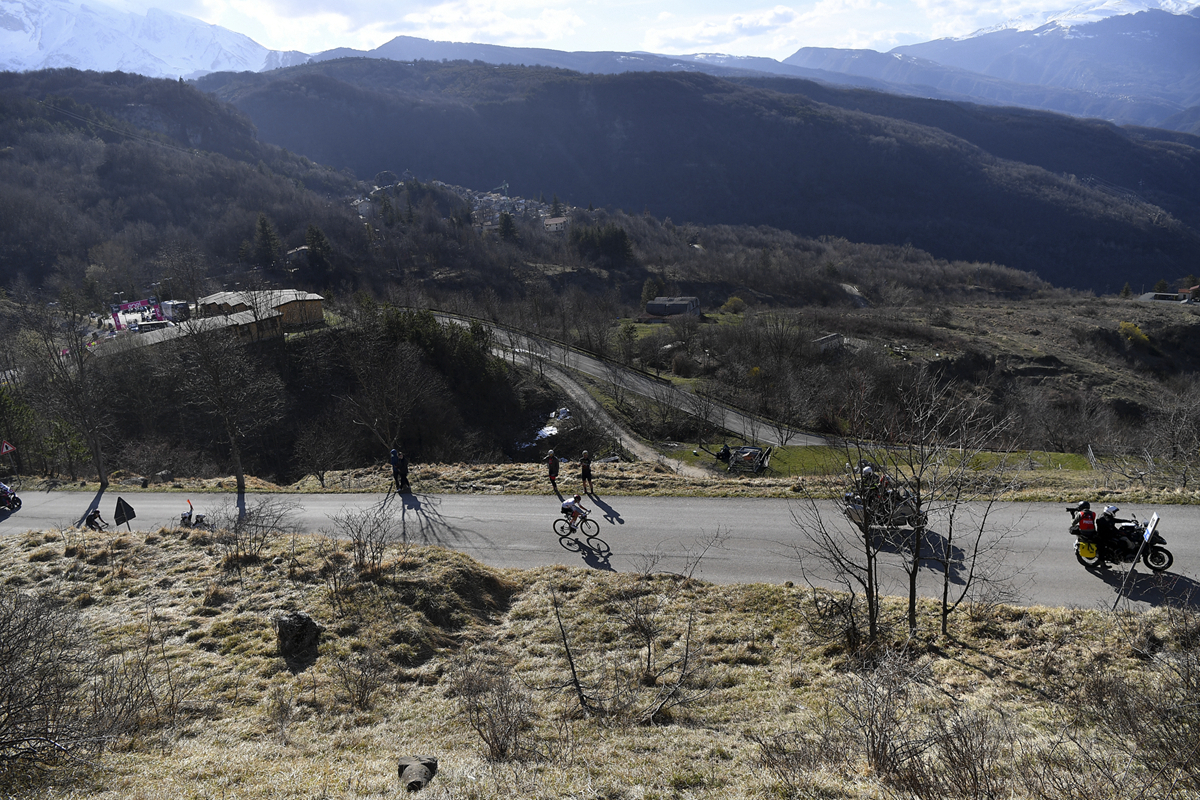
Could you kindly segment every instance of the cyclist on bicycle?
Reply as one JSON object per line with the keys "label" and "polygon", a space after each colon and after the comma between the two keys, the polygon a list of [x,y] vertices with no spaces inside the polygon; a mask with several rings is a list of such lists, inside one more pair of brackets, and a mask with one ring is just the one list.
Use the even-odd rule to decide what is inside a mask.
{"label": "cyclist on bicycle", "polygon": [[564,515],[569,515],[570,519],[569,526],[571,531],[575,531],[577,521],[581,516],[585,516],[590,511],[581,505],[581,496],[577,494],[561,503],[561,510]]}

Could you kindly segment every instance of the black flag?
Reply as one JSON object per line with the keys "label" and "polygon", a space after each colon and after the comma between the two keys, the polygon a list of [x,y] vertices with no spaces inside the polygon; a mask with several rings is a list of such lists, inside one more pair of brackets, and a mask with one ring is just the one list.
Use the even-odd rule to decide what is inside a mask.
{"label": "black flag", "polygon": [[125,524],[136,517],[134,509],[125,501],[118,496],[114,513],[114,520],[116,525]]}

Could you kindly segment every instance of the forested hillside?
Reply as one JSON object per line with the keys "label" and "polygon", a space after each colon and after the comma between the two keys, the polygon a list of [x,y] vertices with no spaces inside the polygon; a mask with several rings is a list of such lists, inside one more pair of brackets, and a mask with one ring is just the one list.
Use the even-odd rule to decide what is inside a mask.
{"label": "forested hillside", "polygon": [[[570,205],[616,207],[697,223],[764,224],[809,236],[835,235],[862,242],[910,244],[943,258],[994,262],[1033,271],[1055,284],[1115,292],[1129,279],[1137,286],[1188,270],[1200,237],[1200,152],[1188,143],[1153,141],[1118,129],[1052,115],[967,112],[954,104],[934,104],[943,117],[971,116],[974,126],[939,126],[926,103],[850,91],[835,91],[801,81],[732,82],[706,75],[654,73],[583,75],[560,70],[470,64],[344,59],[263,74],[211,75],[197,84],[234,103],[254,120],[262,138],[366,178],[384,168],[484,188],[507,181],[516,195],[556,194]],[[872,108],[867,114],[852,107],[864,95]]]}

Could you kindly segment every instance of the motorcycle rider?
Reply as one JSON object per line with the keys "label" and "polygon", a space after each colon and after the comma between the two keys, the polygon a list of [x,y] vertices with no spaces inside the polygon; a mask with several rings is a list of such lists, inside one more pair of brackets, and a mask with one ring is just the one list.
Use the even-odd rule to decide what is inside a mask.
{"label": "motorcycle rider", "polygon": [[1073,512],[1073,519],[1070,530],[1073,535],[1078,535],[1081,533],[1086,536],[1093,535],[1096,531],[1096,516],[1094,512],[1090,510],[1090,503],[1085,500],[1077,504],[1071,509],[1067,509]]}
{"label": "motorcycle rider", "polygon": [[1120,511],[1116,505],[1107,505],[1096,521],[1096,529],[1110,544],[1116,552],[1135,552],[1138,548],[1138,542],[1132,535],[1129,529],[1121,526],[1132,522],[1132,520],[1118,518],[1114,516]]}

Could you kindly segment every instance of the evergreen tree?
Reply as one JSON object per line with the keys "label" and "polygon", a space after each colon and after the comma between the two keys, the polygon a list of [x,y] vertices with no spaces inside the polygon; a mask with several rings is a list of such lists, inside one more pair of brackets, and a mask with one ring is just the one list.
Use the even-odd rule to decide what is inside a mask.
{"label": "evergreen tree", "polygon": [[516,242],[519,238],[519,234],[512,216],[506,212],[501,212],[499,219],[499,235],[502,240],[508,242]]}
{"label": "evergreen tree", "polygon": [[1164,293],[1169,291],[1169,285],[1165,279],[1161,279],[1154,285],[1154,292],[1160,293]]}
{"label": "evergreen tree", "polygon": [[552,204],[550,212],[550,217],[559,217],[563,215],[564,211],[564,207],[555,193],[552,199]]}
{"label": "evergreen tree", "polygon": [[282,253],[283,245],[270,222],[264,214],[260,213],[257,220],[252,255],[254,263],[263,267],[268,267],[277,262]]}
{"label": "evergreen tree", "polygon": [[1132,290],[1130,285],[1127,281],[1120,294],[1121,298],[1126,299],[1130,299],[1132,296]]}
{"label": "evergreen tree", "polygon": [[306,232],[305,240],[308,247],[308,261],[314,275],[323,275],[331,269],[332,246],[323,232],[315,225],[309,223]]}

